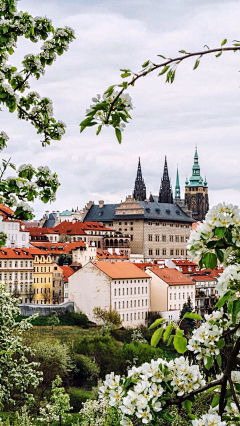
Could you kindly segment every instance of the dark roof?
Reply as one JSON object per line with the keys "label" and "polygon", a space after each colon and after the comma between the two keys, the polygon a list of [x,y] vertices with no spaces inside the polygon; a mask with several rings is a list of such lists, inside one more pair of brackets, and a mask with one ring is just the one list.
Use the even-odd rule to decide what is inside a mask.
{"label": "dark roof", "polygon": [[43,228],[53,228],[55,224],[56,213],[51,213],[50,212],[49,217],[44,223]]}
{"label": "dark roof", "polygon": [[84,222],[89,221],[109,222],[113,220],[120,220],[129,219],[127,220],[136,219],[156,220],[163,221],[172,221],[192,223],[196,221],[191,218],[176,204],[162,203],[153,202],[139,201],[140,206],[144,206],[144,214],[128,215],[115,215],[115,208],[119,206],[119,204],[105,204],[100,209],[99,205],[92,205],[90,209],[85,218]]}

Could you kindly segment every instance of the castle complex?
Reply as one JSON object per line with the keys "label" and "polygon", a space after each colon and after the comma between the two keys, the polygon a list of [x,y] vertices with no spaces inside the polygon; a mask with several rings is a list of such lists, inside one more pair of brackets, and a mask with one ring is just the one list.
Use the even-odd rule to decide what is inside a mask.
{"label": "castle complex", "polygon": [[[183,200],[181,197],[178,168],[177,170],[175,190],[175,197],[173,197],[173,192],[168,171],[167,158],[165,157],[164,169],[158,196],[152,195],[150,192],[149,202],[176,204],[184,210],[188,214],[192,216],[197,221],[203,221],[209,208],[208,191],[208,185],[205,177],[205,181],[204,182],[200,174],[200,167],[198,161],[198,156],[197,147],[195,148],[194,163],[192,169],[192,175],[189,180],[186,177],[185,188],[185,196]],[[146,187],[142,175],[140,159],[139,157],[138,169],[133,192],[133,198],[137,201],[146,201]]]}

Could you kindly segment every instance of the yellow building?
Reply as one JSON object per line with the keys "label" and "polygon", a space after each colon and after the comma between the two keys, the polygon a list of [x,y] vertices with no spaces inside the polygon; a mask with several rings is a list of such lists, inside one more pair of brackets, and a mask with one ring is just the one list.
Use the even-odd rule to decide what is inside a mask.
{"label": "yellow building", "polygon": [[38,254],[35,254],[33,263],[34,269],[33,275],[34,301],[35,304],[53,304],[53,265],[50,253],[41,251],[38,250]]}

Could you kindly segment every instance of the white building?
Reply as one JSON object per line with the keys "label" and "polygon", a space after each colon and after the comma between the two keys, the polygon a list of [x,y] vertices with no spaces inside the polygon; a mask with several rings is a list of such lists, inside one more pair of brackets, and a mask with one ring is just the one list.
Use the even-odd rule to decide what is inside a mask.
{"label": "white building", "polygon": [[68,292],[69,301],[73,301],[77,309],[83,311],[91,321],[94,321],[93,310],[96,306],[109,311],[115,309],[118,311],[121,317],[123,326],[134,327],[141,325],[145,325],[150,307],[150,277],[146,273],[130,262],[102,262],[98,261],[89,263],[69,277]]}
{"label": "white building", "polygon": [[195,283],[188,277],[176,269],[174,268],[162,268],[154,267],[146,272],[151,276],[151,311],[156,312],[161,312],[164,318],[176,321],[179,319],[179,315],[184,303],[188,301],[188,296],[190,298],[194,309],[195,306]]}
{"label": "white building", "polygon": [[91,245],[85,244],[85,247],[79,247],[75,249],[72,250],[72,259],[73,263],[75,262],[79,263],[83,266],[87,264],[90,261],[95,261],[96,259],[96,251],[97,251],[96,247]]}
{"label": "white building", "polygon": [[25,225],[20,222],[21,221],[13,220],[8,220],[10,219],[4,220],[3,218],[2,223],[2,231],[7,235],[7,239],[6,243],[4,247],[28,248],[29,246],[29,232],[25,230]]}

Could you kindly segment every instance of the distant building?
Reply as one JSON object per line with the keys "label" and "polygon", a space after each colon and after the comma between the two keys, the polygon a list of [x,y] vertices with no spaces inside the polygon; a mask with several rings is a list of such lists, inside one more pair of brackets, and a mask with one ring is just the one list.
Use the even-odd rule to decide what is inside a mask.
{"label": "distant building", "polygon": [[173,194],[171,184],[169,177],[168,170],[167,162],[167,158],[165,155],[165,161],[164,166],[163,177],[161,181],[161,184],[159,192],[158,203],[168,203],[173,204]]}
{"label": "distant building", "polygon": [[135,200],[142,201],[146,200],[146,188],[142,175],[140,159],[140,156],[139,159],[137,174],[135,182],[135,185],[133,193],[133,197]]}
{"label": "distant building", "polygon": [[102,262],[98,261],[89,263],[69,277],[69,290],[68,292],[69,300],[74,302],[76,309],[84,312],[91,321],[95,321],[93,310],[96,306],[109,311],[115,309],[120,314],[123,326],[136,327],[140,325],[146,325],[146,322],[150,308],[150,277],[146,273],[130,262],[112,262],[114,261]]}
{"label": "distant building", "polygon": [[8,207],[3,204],[0,204],[0,214],[2,223],[1,224],[1,228],[3,232],[7,235],[7,239],[6,243],[3,247],[15,248],[13,247],[24,248],[29,248],[29,232],[25,228],[25,223],[19,220],[14,217],[14,211]]}
{"label": "distant building", "polygon": [[190,277],[195,282],[196,290],[195,311],[202,316],[211,313],[219,297],[216,289],[217,279],[213,277],[206,275],[202,275],[198,274]]}

